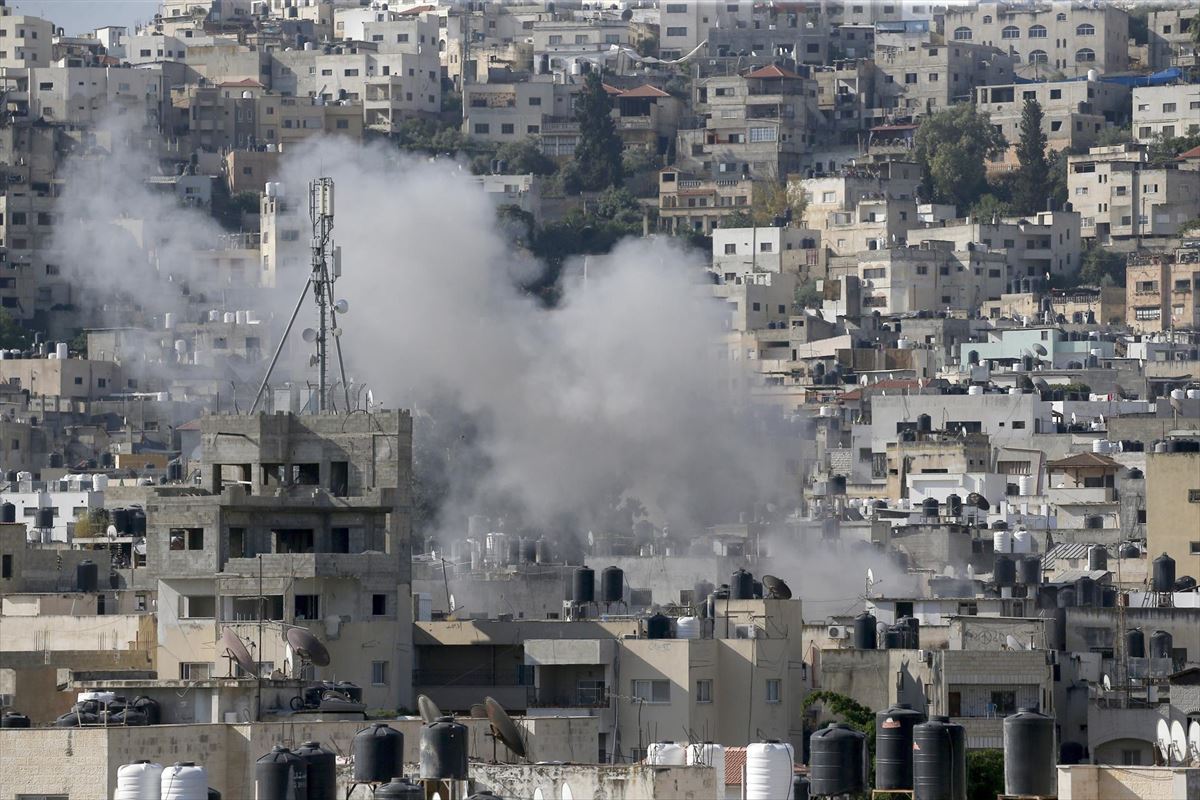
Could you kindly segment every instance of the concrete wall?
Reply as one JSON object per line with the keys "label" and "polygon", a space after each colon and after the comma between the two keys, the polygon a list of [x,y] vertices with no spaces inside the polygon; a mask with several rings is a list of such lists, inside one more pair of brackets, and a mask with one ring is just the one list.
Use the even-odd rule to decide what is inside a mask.
{"label": "concrete wall", "polygon": [[546,799],[564,797],[567,786],[574,798],[606,798],[610,800],[632,800],[644,798],[670,798],[674,800],[698,800],[717,797],[724,788],[724,775],[719,778],[711,767],[663,767],[640,765],[599,766],[567,764],[543,765],[481,765],[472,770],[476,790],[487,789],[502,797],[530,798],[539,788]]}
{"label": "concrete wall", "polygon": [[1058,800],[1197,800],[1200,796],[1200,769],[1172,767],[1116,767],[1078,765],[1058,767]]}

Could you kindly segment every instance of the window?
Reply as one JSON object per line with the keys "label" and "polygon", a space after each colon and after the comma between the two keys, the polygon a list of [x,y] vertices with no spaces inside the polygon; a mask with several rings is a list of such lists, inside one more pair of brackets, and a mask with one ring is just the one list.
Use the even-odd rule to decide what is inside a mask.
{"label": "window", "polygon": [[528,97],[528,106],[540,106],[542,103],[542,97]]}
{"label": "window", "polygon": [[355,68],[349,68],[344,70],[344,77],[357,77],[359,74],[359,70]]}
{"label": "window", "polygon": [[502,123],[501,128],[501,134],[510,135],[514,133],[514,124],[510,123]]}
{"label": "window", "polygon": [[1163,103],[1162,108],[1163,113],[1170,113],[1176,111],[1176,103]]}
{"label": "window", "polygon": [[669,37],[687,37],[687,27],[668,27],[666,34]]}
{"label": "window", "polygon": [[478,123],[474,125],[474,133],[478,135],[485,135],[489,133],[490,129],[489,124],[485,123]]}
{"label": "window", "polygon": [[215,597],[210,595],[179,596],[179,619],[211,619],[215,617]]}
{"label": "window", "polygon": [[1047,38],[1047,29],[1041,25],[1034,25],[1029,28],[1028,35],[1030,39],[1041,38]]}
{"label": "window", "polygon": [[388,685],[389,669],[389,661],[372,661],[372,685],[379,686],[384,686]]}
{"label": "window", "polygon": [[670,703],[670,682],[666,680],[633,680],[631,695],[635,702],[658,704]]}
{"label": "window", "polygon": [[696,681],[696,703],[712,703],[712,679],[702,679]]}
{"label": "window", "polygon": [[917,73],[905,73],[905,84],[916,84],[918,80]]}
{"label": "window", "polygon": [[211,669],[211,664],[207,662],[180,662],[180,680],[187,681],[201,681],[210,679]]}
{"label": "window", "polygon": [[687,13],[688,7],[686,3],[673,3],[665,5],[665,9],[666,13],[671,14],[678,14]]}
{"label": "window", "polygon": [[765,701],[769,704],[777,704],[781,702],[781,679],[768,679],[765,684],[766,688],[766,694]]}
{"label": "window", "polygon": [[1087,23],[1077,25],[1076,32],[1076,36],[1090,36],[1095,35],[1095,27]]}
{"label": "window", "polygon": [[750,130],[750,142],[768,142],[776,140],[776,129],[773,127],[752,127]]}
{"label": "window", "polygon": [[736,255],[736,245],[728,243],[724,245],[724,255]]}
{"label": "window", "polygon": [[385,616],[387,613],[387,594],[372,594],[372,616]]}
{"label": "window", "polygon": [[203,528],[172,528],[169,532],[169,549],[173,551],[180,550],[204,550],[204,533]]}
{"label": "window", "polygon": [[1015,26],[1007,26],[1002,29],[1001,34],[1002,39],[1010,40],[1012,39],[1020,39],[1020,29]]}
{"label": "window", "polygon": [[997,716],[1005,716],[1010,715],[1016,712],[1016,695],[1015,691],[1009,690],[1001,690],[990,692],[990,706]]}
{"label": "window", "polygon": [[953,33],[953,37],[955,40],[964,41],[971,40],[973,35],[972,30],[968,27],[957,27]]}
{"label": "window", "polygon": [[1095,52],[1089,48],[1082,48],[1075,53],[1075,61],[1081,63],[1086,63],[1095,62],[1096,58]]}
{"label": "window", "polygon": [[1029,55],[1028,62],[1032,64],[1041,64],[1048,63],[1048,55],[1045,51],[1039,50],[1034,50]]}
{"label": "window", "polygon": [[10,554],[4,554],[0,560],[0,578],[7,579],[11,578],[13,573],[13,556]]}

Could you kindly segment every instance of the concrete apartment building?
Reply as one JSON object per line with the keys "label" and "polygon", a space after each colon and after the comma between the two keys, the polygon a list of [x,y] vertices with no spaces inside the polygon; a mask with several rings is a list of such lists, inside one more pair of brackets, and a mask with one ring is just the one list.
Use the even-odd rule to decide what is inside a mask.
{"label": "concrete apartment building", "polygon": [[658,194],[660,229],[674,233],[689,231],[710,235],[724,218],[739,210],[748,211],[752,203],[754,183],[751,179],[742,177],[719,179],[691,176],[673,168],[667,168],[659,172],[659,190]]}
{"label": "concrete apartment building", "polygon": [[1200,574],[1200,452],[1172,452],[1168,441],[1168,453],[1146,453],[1146,507],[1148,552],[1155,555],[1166,553],[1175,559],[1177,576]]}
{"label": "concrete apartment building", "polygon": [[94,127],[114,113],[123,115],[127,120],[140,122],[147,129],[157,131],[161,123],[165,98],[162,70],[154,68],[65,67],[46,67],[29,70],[28,94],[30,114],[50,122],[76,127]]}
{"label": "concrete apartment building", "polygon": [[1170,138],[1192,136],[1200,133],[1200,84],[1181,84],[1175,85],[1134,88],[1132,94],[1132,128],[1135,139],[1146,144],[1155,137]]}
{"label": "concrete apartment building", "polygon": [[955,249],[952,243],[927,240],[907,247],[886,247],[873,252],[861,253],[858,257],[857,274],[863,285],[863,307],[866,312],[878,311],[883,314],[901,314],[934,309],[972,312],[985,301],[998,296],[1004,289],[1004,260],[1001,255],[979,250]]}
{"label": "concrete apartment building", "polygon": [[1148,67],[1155,71],[1159,71],[1172,67],[1183,68],[1200,64],[1200,47],[1192,39],[1192,25],[1196,24],[1194,9],[1185,8],[1155,8],[1150,11],[1147,18],[1148,44],[1147,42]]}
{"label": "concrete apartment building", "polygon": [[463,102],[463,133],[474,138],[499,144],[520,141],[530,136],[538,136],[549,132],[546,124],[560,122],[572,126],[577,138],[577,124],[574,117],[574,96],[582,89],[582,83],[566,84],[555,81],[552,76],[537,76],[529,80],[507,83],[472,84],[465,87]]}
{"label": "concrete apartment building", "polygon": [[907,31],[902,34],[876,35],[874,58],[877,72],[876,93],[878,106],[887,116],[913,118],[946,108],[962,100],[971,98],[979,86],[1012,83],[1013,63],[1003,52],[989,45],[957,40],[943,42],[919,31]]}
{"label": "concrete apartment building", "polygon": [[1126,294],[1127,322],[1136,332],[1147,333],[1178,329],[1200,329],[1200,249],[1188,248],[1171,253],[1135,254],[1130,256],[1126,270]]}
{"label": "concrete apartment building", "polygon": [[1135,144],[1105,147],[1092,147],[1087,154],[1068,157],[1068,192],[1073,208],[1081,214],[1081,236],[1106,244],[1110,241],[1175,236],[1181,225],[1195,217],[1200,195],[1200,170],[1149,166],[1145,148]]}
{"label": "concrete apartment building", "polygon": [[696,87],[695,110],[705,120],[703,128],[678,131],[677,163],[681,169],[719,179],[737,176],[780,182],[799,171],[815,137],[809,130],[821,118],[816,108],[816,83],[810,79],[777,65],[768,65],[737,76],[707,78]]}
{"label": "concrete apartment building", "polygon": [[823,118],[820,133],[821,141],[835,144],[857,144],[862,141],[869,126],[869,121],[875,106],[877,71],[873,60],[859,59],[815,67],[811,73],[817,84],[817,107]]}
{"label": "concrete apartment building", "polygon": [[659,11],[660,45],[660,57],[664,59],[676,59],[690,52],[708,39],[710,28],[735,29],[740,21],[743,26],[750,21],[753,15],[753,3],[746,0],[729,0],[729,2],[710,3],[698,2],[662,2]]}
{"label": "concrete apartment building", "polygon": [[712,254],[713,272],[728,279],[730,275],[748,272],[789,272],[808,277],[823,275],[824,262],[819,231],[787,226],[778,226],[750,228],[718,228],[712,232]]}
{"label": "concrete apartment building", "polygon": [[826,250],[836,255],[849,256],[865,251],[880,249],[903,240],[917,219],[916,193],[920,182],[920,169],[915,163],[898,160],[847,166],[835,174],[791,179],[788,185],[789,192],[801,194],[805,202],[804,226],[819,231]]}
{"label": "concrete apartment building", "polygon": [[724,303],[730,315],[725,324],[728,331],[745,332],[783,326],[791,315],[797,279],[795,273],[773,272],[751,272],[743,269],[731,279],[725,279],[711,287],[713,296]]}
{"label": "concrete apartment building", "polygon": [[5,8],[0,18],[0,69],[21,69],[50,66],[53,55],[53,40],[55,28],[52,22],[37,17],[12,14],[10,8]]}
{"label": "concrete apartment building", "polygon": [[1127,12],[1113,4],[1054,1],[1037,5],[1029,5],[1005,2],[984,2],[947,8],[944,18],[945,37],[948,42],[974,42],[998,48],[1014,57],[1020,74],[1032,76],[1043,75],[1052,70],[1072,77],[1086,74],[1089,69],[1095,69],[1104,75],[1128,70],[1129,19]]}
{"label": "concrete apartment building", "polygon": [[1025,102],[1030,99],[1037,100],[1043,111],[1043,133],[1047,136],[1047,151],[1069,149],[1076,151],[1092,146],[1106,127],[1123,127],[1128,123],[1130,89],[1124,85],[1100,81],[1084,80],[979,87],[976,91],[976,106],[981,111],[987,112],[993,125],[999,127],[1009,145],[1005,152],[991,167],[1014,168],[1018,165],[1016,151],[1020,138],[1020,123]]}
{"label": "concrete apartment building", "polygon": [[985,250],[1003,254],[1006,262],[1005,279],[1009,282],[1029,277],[1043,282],[1047,273],[1053,277],[1067,276],[1079,270],[1082,246],[1080,214],[1073,211],[1043,211],[1028,217],[1012,217],[980,222],[967,219],[950,221],[935,226],[910,229],[907,238],[911,245],[927,241],[950,241],[956,250],[964,250],[981,245]]}
{"label": "concrete apartment building", "polygon": [[[156,577],[159,602],[157,668],[162,679],[207,679],[224,674],[227,666],[216,641],[225,623],[247,637],[263,618],[274,632],[255,659],[289,675],[318,679],[328,675],[360,685],[368,707],[412,706],[409,559],[411,420],[407,413],[381,412],[372,417],[298,416],[287,413],[249,417],[211,415],[201,418],[203,494],[162,492],[147,500],[147,574]],[[304,627],[330,646],[333,664],[305,674],[298,658],[287,649],[280,634],[291,626]]]}

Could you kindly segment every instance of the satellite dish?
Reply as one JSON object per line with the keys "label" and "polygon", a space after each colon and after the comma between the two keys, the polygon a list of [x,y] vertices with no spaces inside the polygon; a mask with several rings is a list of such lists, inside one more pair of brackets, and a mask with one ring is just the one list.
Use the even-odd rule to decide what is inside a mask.
{"label": "satellite dish", "polygon": [[871,568],[867,568],[867,579],[868,583],[873,584],[874,580],[873,570]]}
{"label": "satellite dish", "polygon": [[507,748],[515,755],[520,758],[525,758],[527,754],[525,745],[521,737],[520,730],[500,704],[489,696],[484,699],[487,715],[492,727],[494,736],[504,743]]}
{"label": "satellite dish", "polygon": [[481,703],[475,703],[470,706],[469,711],[469,717],[477,719],[487,719],[487,710],[485,705]]}
{"label": "satellite dish", "polygon": [[1105,691],[1108,692],[1112,690],[1111,681],[1108,675],[1105,673],[1102,677],[1102,684]]}
{"label": "satellite dish", "polygon": [[453,594],[450,594],[448,600],[450,613],[454,613],[457,607]]}
{"label": "satellite dish", "polygon": [[975,570],[972,564],[968,564],[966,569],[967,575],[968,580],[974,580],[975,576]]}
{"label": "satellite dish", "polygon": [[1170,731],[1170,739],[1172,747],[1175,753],[1175,757],[1182,762],[1189,761],[1189,756],[1188,743],[1186,733],[1182,723],[1178,720],[1171,722]]}
{"label": "satellite dish", "polygon": [[762,580],[763,587],[768,591],[768,598],[787,600],[792,598],[792,592],[785,581],[772,575],[763,575]]}
{"label": "satellite dish", "polygon": [[1033,351],[1039,355],[1043,356],[1047,355],[1047,350],[1045,346],[1039,343],[1032,346]]}
{"label": "satellite dish", "polygon": [[1192,754],[1193,759],[1200,760],[1200,721],[1194,721],[1190,723],[1188,731],[1188,739]]}
{"label": "satellite dish", "polygon": [[444,715],[434,701],[426,695],[420,694],[417,701],[419,713],[425,724],[432,724]]}
{"label": "satellite dish", "polygon": [[1006,636],[1006,647],[1010,650],[1023,650],[1024,648],[1016,637],[1010,634]]}
{"label": "satellite dish", "polygon": [[533,796],[533,800],[546,800],[545,795],[541,787],[535,789]]}
{"label": "satellite dish", "polygon": [[310,632],[303,628],[293,627],[286,630],[285,638],[287,642],[301,659],[307,660],[316,666],[321,667],[328,666],[330,662],[330,654],[324,645]]}
{"label": "satellite dish", "polygon": [[1156,745],[1167,764],[1170,765],[1171,753],[1171,733],[1170,726],[1166,720],[1159,719],[1156,728]]}
{"label": "satellite dish", "polygon": [[561,800],[574,800],[574,795],[568,783],[564,783],[561,790]]}
{"label": "satellite dish", "polygon": [[302,337],[305,342],[311,343],[315,342],[317,337],[317,333],[314,329],[310,328],[305,328],[302,333]]}
{"label": "satellite dish", "polygon": [[237,634],[230,628],[226,627],[221,635],[220,644],[224,655],[233,659],[247,676],[258,676],[258,669],[246,646]]}

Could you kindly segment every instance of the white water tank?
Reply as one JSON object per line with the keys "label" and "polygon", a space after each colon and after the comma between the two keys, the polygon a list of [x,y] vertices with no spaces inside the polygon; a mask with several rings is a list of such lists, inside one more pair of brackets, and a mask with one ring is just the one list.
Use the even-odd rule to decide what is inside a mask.
{"label": "white water tank", "polygon": [[693,616],[679,617],[677,623],[676,638],[681,639],[695,639],[700,638],[701,628],[701,622],[700,618]]}
{"label": "white water tank", "polygon": [[1008,530],[998,530],[993,533],[993,547],[995,553],[1013,553],[1013,536]]}
{"label": "white water tank", "polygon": [[647,747],[646,763],[651,765],[666,766],[682,766],[686,764],[686,755],[684,747],[674,742],[653,742]]}
{"label": "white water tank", "polygon": [[223,322],[226,324],[235,324],[236,316],[234,312],[225,312],[223,315]]}
{"label": "white water tank", "polygon": [[213,309],[208,312],[208,321],[215,323],[220,321],[221,317],[221,311]]}
{"label": "white water tank", "polygon": [[273,198],[277,197],[279,184],[274,182],[267,182],[265,186],[265,193],[269,198]]}
{"label": "white water tank", "polygon": [[163,316],[163,325],[165,330],[170,330],[174,328],[175,324],[175,316],[173,312],[166,312]]}
{"label": "white water tank", "polygon": [[1188,389],[1185,393],[1187,399],[1200,399],[1200,389]]}
{"label": "white water tank", "polygon": [[77,694],[77,702],[83,702],[93,700],[106,705],[114,702],[116,698],[115,692],[95,691],[82,692]]}
{"label": "white water tank", "polygon": [[898,340],[897,345],[898,349],[905,350],[913,349],[914,343],[912,339],[906,336],[901,336]]}
{"label": "white water tank", "polygon": [[192,762],[179,762],[171,766],[164,768],[161,774],[160,787],[160,800],[207,800],[208,792],[207,774],[204,767],[196,765]]}
{"label": "white water tank", "polygon": [[1098,70],[1094,69],[1089,69],[1087,72],[1087,81],[1091,82],[1095,82],[1099,81],[1099,74]]}
{"label": "white water tank", "polygon": [[120,766],[117,772],[117,782],[113,800],[161,800],[161,776],[163,769],[161,765],[145,761]]}
{"label": "white water tank", "polygon": [[1022,475],[1018,477],[1018,491],[1021,496],[1028,496],[1034,494],[1036,485],[1035,477],[1031,475]]}
{"label": "white water tank", "polygon": [[715,798],[722,799],[724,795],[725,749],[723,745],[711,743],[688,745],[686,752],[687,758],[686,764],[692,766],[707,766],[713,768],[717,777]]}
{"label": "white water tank", "polygon": [[1022,390],[1017,387],[1010,387],[1008,394],[1011,395],[1022,395]]}
{"label": "white water tank", "polygon": [[971,385],[968,389],[968,395],[974,396],[981,395],[984,393],[983,387],[978,385]]}
{"label": "white water tank", "polygon": [[1108,441],[1103,439],[1097,439],[1092,441],[1092,452],[1096,454],[1103,454],[1108,453],[1110,449]]}
{"label": "white water tank", "polygon": [[1026,528],[1020,528],[1013,534],[1013,552],[1019,554],[1027,554],[1033,552],[1033,542],[1031,533]]}
{"label": "white water tank", "polygon": [[794,751],[791,745],[774,741],[749,744],[746,751],[746,767],[744,796],[746,800],[775,800],[791,797],[794,766]]}
{"label": "white water tank", "polygon": [[99,473],[92,475],[92,483],[94,491],[101,492],[107,490],[108,476],[104,474]]}
{"label": "white water tank", "polygon": [[1185,391],[1181,389],[1173,389],[1170,393],[1170,400],[1183,400],[1186,395]]}
{"label": "white water tank", "polygon": [[60,360],[67,360],[69,357],[69,348],[67,343],[63,342],[56,343],[56,357]]}

